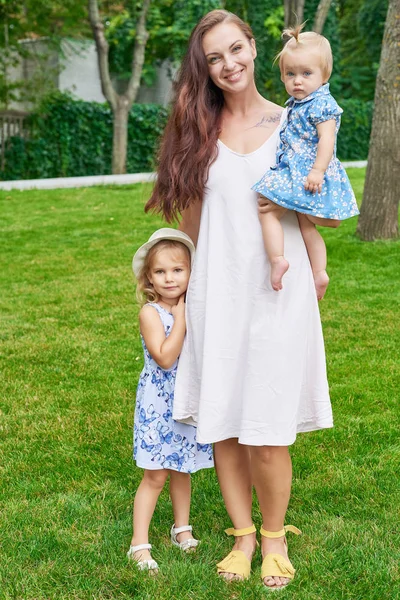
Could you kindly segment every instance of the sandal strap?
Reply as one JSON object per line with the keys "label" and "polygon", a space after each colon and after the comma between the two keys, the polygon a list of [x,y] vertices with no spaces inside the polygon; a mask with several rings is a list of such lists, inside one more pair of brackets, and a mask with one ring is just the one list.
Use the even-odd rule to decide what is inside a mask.
{"label": "sandal strap", "polygon": [[261,526],[260,532],[263,537],[270,538],[278,538],[284,536],[287,532],[291,532],[297,535],[298,535],[302,534],[301,529],[300,531],[297,527],[290,525],[288,525],[283,527],[284,528],[279,531],[275,532],[268,531],[266,530]]}
{"label": "sandal strap", "polygon": [[132,546],[132,544],[129,549],[128,554],[129,555],[141,550],[149,550],[152,548],[151,544],[147,543],[148,544],[141,544],[136,546]]}
{"label": "sandal strap", "polygon": [[253,523],[253,525],[247,528],[240,529],[230,528],[226,529],[225,532],[228,536],[233,536],[238,537],[250,534],[256,532],[256,528]]}
{"label": "sandal strap", "polygon": [[173,525],[173,530],[175,534],[176,535],[180,533],[188,531],[191,532],[192,530],[192,526],[188,525],[187,525],[176,528]]}

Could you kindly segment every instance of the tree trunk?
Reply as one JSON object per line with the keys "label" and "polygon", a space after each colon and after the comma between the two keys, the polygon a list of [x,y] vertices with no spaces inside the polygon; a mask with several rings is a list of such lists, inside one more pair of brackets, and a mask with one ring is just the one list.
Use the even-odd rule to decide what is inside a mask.
{"label": "tree trunk", "polygon": [[146,19],[151,0],[143,0],[141,12],[137,24],[135,45],[132,60],[132,71],[128,86],[127,92],[119,96],[113,87],[110,76],[108,62],[109,46],[104,34],[104,27],[100,19],[97,0],[88,0],[89,18],[96,44],[102,91],[113,112],[113,146],[112,169],[113,174],[124,174],[126,170],[127,138],[129,112],[136,98],[139,87],[145,56],[145,49],[148,37],[146,29]]}
{"label": "tree trunk", "polygon": [[291,28],[303,22],[304,14],[304,8],[305,0],[284,0],[284,8],[285,18],[284,22],[285,24],[285,28]]}
{"label": "tree trunk", "polygon": [[328,15],[332,0],[320,0],[315,16],[314,21],[313,27],[313,31],[317,33],[322,34],[326,19]]}
{"label": "tree trunk", "polygon": [[363,198],[357,231],[361,239],[368,241],[398,237],[398,212],[400,193],[400,96],[399,90],[400,82],[399,72],[400,56],[400,0],[389,0],[380,64],[377,77],[374,105],[374,112],[366,178]]}
{"label": "tree trunk", "polygon": [[125,96],[126,95],[118,96],[116,107],[113,111],[113,143],[112,166],[112,174],[122,174],[126,173],[127,142],[128,140],[128,120],[130,107],[131,107]]}

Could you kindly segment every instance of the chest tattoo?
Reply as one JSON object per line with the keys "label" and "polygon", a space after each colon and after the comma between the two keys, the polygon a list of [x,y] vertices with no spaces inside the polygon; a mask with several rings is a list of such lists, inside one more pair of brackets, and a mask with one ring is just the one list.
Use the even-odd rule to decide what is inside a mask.
{"label": "chest tattoo", "polygon": [[259,127],[267,128],[271,125],[269,124],[274,124],[280,121],[281,115],[280,113],[274,113],[276,114],[268,115],[264,115],[258,123],[257,123],[253,126],[250,128]]}

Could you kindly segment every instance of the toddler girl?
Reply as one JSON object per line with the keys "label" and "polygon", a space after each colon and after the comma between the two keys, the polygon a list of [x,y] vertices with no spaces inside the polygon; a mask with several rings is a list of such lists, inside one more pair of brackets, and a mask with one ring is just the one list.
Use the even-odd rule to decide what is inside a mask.
{"label": "toddler girl", "polygon": [[355,198],[347,174],[336,157],[336,137],[340,124],[341,109],[330,94],[328,81],[331,74],[333,61],[330,44],[326,38],[314,32],[301,32],[304,24],[282,33],[290,38],[278,56],[281,78],[290,97],[286,103],[288,107],[286,121],[280,133],[280,144],[277,154],[277,163],[252,188],[269,201],[259,209],[265,247],[271,266],[271,285],[276,292],[282,288],[282,278],[290,266],[284,256],[284,237],[280,220],[287,209],[296,211],[312,267],[318,300],[324,296],[329,280],[326,270],[326,251],[324,243],[314,224],[321,218],[340,221],[359,214]]}
{"label": "toddler girl", "polygon": [[133,515],[133,536],[127,556],[135,561],[140,569],[148,569],[156,573],[159,567],[150,554],[151,546],[148,542],[148,531],[158,498],[168,477],[175,523],[171,529],[171,542],[185,551],[194,551],[199,542],[192,537],[189,519],[191,486],[189,473],[205,468],[213,467],[212,446],[196,444],[196,430],[193,426],[176,422],[171,418],[178,358],[182,348],[186,329],[185,318],[185,296],[195,249],[191,240],[185,233],[164,227],[156,232],[139,248],[133,259],[133,270],[136,276],[138,291],[147,301],[138,313],[145,364],[138,383],[134,423],[134,457],[138,466],[144,469],[144,475],[135,495]]}

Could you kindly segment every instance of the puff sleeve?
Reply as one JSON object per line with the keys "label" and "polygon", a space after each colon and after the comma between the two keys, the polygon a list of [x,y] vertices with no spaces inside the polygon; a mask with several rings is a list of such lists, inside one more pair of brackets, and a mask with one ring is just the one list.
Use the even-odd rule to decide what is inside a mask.
{"label": "puff sleeve", "polygon": [[308,117],[312,125],[316,125],[323,122],[333,119],[339,124],[340,122],[340,116],[343,111],[339,106],[335,100],[331,95],[327,95],[316,98],[310,109]]}

